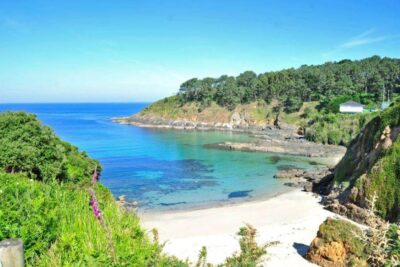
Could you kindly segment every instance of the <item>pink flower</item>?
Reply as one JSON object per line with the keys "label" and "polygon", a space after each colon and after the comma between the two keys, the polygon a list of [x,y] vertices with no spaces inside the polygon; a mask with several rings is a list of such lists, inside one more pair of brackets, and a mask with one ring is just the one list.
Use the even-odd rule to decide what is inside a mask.
{"label": "pink flower", "polygon": [[98,204],[96,200],[93,196],[92,194],[90,197],[90,205],[91,205],[94,216],[98,219],[100,219],[101,216],[101,212],[98,206]]}

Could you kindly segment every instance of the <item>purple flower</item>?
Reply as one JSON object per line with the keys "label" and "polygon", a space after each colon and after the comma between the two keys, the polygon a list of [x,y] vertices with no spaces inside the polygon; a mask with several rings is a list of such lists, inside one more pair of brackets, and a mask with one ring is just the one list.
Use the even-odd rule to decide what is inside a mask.
{"label": "purple flower", "polygon": [[91,205],[94,216],[98,219],[100,219],[101,215],[101,212],[98,206],[98,204],[96,200],[92,194],[90,197],[90,205]]}

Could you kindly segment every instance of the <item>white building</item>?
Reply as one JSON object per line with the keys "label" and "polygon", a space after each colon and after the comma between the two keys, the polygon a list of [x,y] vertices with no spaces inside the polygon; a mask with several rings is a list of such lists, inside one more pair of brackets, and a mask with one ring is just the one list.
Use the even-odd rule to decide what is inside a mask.
{"label": "white building", "polygon": [[364,108],[362,104],[352,101],[347,101],[347,102],[340,104],[340,112],[343,113],[359,113],[363,112]]}

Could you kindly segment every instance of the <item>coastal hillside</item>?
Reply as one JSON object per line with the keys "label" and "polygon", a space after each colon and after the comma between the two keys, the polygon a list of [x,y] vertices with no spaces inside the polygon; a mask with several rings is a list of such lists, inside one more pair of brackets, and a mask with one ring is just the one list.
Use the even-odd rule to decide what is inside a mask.
{"label": "coastal hillside", "polygon": [[152,104],[138,114],[128,118],[116,119],[122,123],[129,123],[141,126],[166,127],[188,129],[216,129],[261,130],[269,126],[285,127],[289,125],[294,127],[302,133],[307,133],[306,138],[311,141],[326,144],[337,144],[348,145],[368,120],[374,116],[373,112],[364,113],[356,115],[340,114],[338,109],[340,104],[349,100],[357,101],[364,105],[367,110],[372,111],[379,109],[382,101],[389,101],[400,93],[400,60],[396,59],[375,56],[361,60],[344,60],[337,62],[330,62],[320,65],[304,65],[299,68],[263,73],[258,75],[248,70],[236,77],[222,76],[218,78],[190,79],[182,84],[177,95],[163,99]]}
{"label": "coastal hillside", "polygon": [[342,204],[349,205],[354,204],[362,208],[371,208],[371,201],[375,198],[375,212],[384,219],[395,222],[400,219],[400,141],[398,137],[400,132],[400,103],[396,102],[389,108],[380,113],[366,125],[356,139],[352,141],[345,155],[335,169],[335,175],[330,185],[330,189],[331,195],[336,197]]}
{"label": "coastal hillside", "polygon": [[162,255],[160,245],[152,240],[140,226],[138,217],[133,213],[127,213],[115,200],[110,191],[99,183],[95,182],[98,178],[95,170],[101,171],[99,162],[91,158],[70,144],[59,139],[50,128],[42,125],[35,116],[21,112],[8,112],[0,114],[0,240],[12,238],[23,239],[26,266],[178,266],[182,263],[173,258]]}
{"label": "coastal hillside", "polygon": [[306,256],[310,261],[321,266],[400,266],[400,247],[399,238],[400,232],[398,226],[400,214],[400,101],[398,101],[370,121],[351,143],[345,155],[336,167],[334,175],[323,178],[322,187],[328,195],[325,201],[327,209],[345,216],[359,223],[366,224],[368,228],[359,228],[353,222],[328,218],[320,227],[316,237],[311,244]]}
{"label": "coastal hillside", "polygon": [[[22,240],[26,266],[130,266],[134,267],[151,266],[175,266],[180,267],[197,266],[213,266],[207,263],[207,251],[205,247],[195,253],[200,255],[196,264],[165,254],[156,229],[151,230],[151,234],[142,227],[135,211],[135,206],[121,198],[117,201],[108,189],[99,182],[101,166],[98,161],[89,157],[74,146],[58,138],[50,128],[42,124],[34,115],[21,112],[2,112],[0,116],[0,236],[1,247],[5,245],[4,240],[16,239]],[[267,251],[267,247],[274,243],[258,245],[255,239],[257,230],[249,225],[244,225],[237,233],[241,249],[225,259],[219,266],[258,266]],[[5,256],[0,253],[1,263],[6,267],[8,263],[3,262]]]}

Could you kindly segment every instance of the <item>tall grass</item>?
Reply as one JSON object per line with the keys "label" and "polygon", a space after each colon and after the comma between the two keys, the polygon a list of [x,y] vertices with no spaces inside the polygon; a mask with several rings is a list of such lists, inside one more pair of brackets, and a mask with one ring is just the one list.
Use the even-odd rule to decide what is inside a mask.
{"label": "tall grass", "polygon": [[[89,202],[88,187],[83,184],[48,184],[30,180],[20,175],[0,174],[0,225],[0,239],[11,238],[23,238],[27,266],[145,266],[156,260],[158,264],[168,261],[176,261],[159,253],[159,245],[150,240],[144,230],[140,227],[138,218],[133,214],[128,214],[118,207],[109,190],[100,185],[96,185],[95,189],[103,217],[109,227],[115,249],[116,262],[108,246],[107,235],[99,222],[93,214]],[[153,255],[158,255],[157,260]]]}

